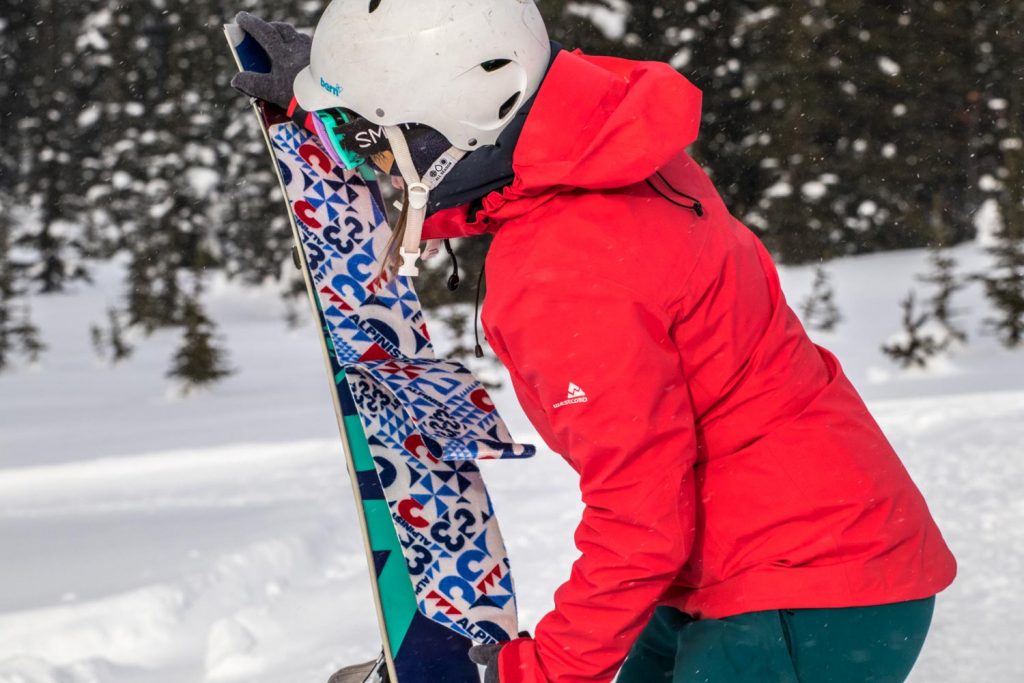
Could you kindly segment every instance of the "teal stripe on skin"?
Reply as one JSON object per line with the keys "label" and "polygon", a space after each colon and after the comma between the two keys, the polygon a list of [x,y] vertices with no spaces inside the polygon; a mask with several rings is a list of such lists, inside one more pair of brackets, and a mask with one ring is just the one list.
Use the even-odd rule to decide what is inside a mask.
{"label": "teal stripe on skin", "polygon": [[[416,598],[388,504],[383,500],[363,500],[362,504],[366,517],[371,549],[375,552],[387,551],[389,554],[378,576],[381,607],[383,613],[392,654],[397,654],[400,649],[417,610]],[[343,418],[353,461],[353,467],[358,472],[375,471],[375,465],[359,417],[354,415]]]}

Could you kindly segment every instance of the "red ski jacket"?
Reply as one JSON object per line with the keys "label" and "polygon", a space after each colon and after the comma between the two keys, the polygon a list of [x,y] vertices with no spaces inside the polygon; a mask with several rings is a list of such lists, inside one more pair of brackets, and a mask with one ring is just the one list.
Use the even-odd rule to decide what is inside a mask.
{"label": "red ski jacket", "polygon": [[[488,292],[482,316],[488,340],[509,371],[521,405],[545,441],[578,471],[585,510],[574,537],[580,554],[533,637],[515,640],[503,649],[498,664],[502,683],[610,681],[657,604],[670,605],[702,619],[770,609],[863,606],[930,597],[953,582],[956,565],[917,488],[833,355],[812,343],[783,297],[774,265],[759,240],[728,212],[705,173],[683,150],[697,138],[701,93],[668,65],[560,53],[536,98],[515,151],[513,185],[487,196],[472,223],[464,207],[432,216],[425,238],[496,232],[486,264]],[[681,192],[700,200],[703,216],[693,209]]]}

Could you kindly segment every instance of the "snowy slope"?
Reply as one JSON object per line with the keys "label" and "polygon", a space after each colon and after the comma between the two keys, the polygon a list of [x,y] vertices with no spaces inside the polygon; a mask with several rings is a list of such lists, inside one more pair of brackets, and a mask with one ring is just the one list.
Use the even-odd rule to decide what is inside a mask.
{"label": "snowy slope", "polygon": [[[210,291],[211,315],[221,323],[238,373],[213,390],[182,400],[163,377],[177,337],[163,332],[147,342],[127,364],[111,369],[94,361],[86,329],[118,295],[119,271],[102,269],[95,287],[35,302],[50,351],[40,365],[0,377],[0,683],[321,683],[336,666],[371,657],[378,644],[360,540],[313,329],[286,330],[275,292],[219,284]],[[1017,578],[1024,574],[1024,453],[1024,354],[1004,351],[991,338],[975,336],[967,347],[929,372],[898,372],[877,349],[900,321],[896,302],[925,267],[925,253],[910,251],[840,260],[831,269],[845,321],[836,332],[818,339],[838,353],[925,493],[962,566],[959,581],[940,600],[935,627],[914,680],[918,682],[1024,681],[1024,661],[1014,651],[1024,627],[1024,597]],[[570,537],[580,509],[573,475],[557,456],[543,452],[534,461],[484,463],[516,571],[524,625],[531,626],[543,615],[575,555]],[[496,397],[518,437],[537,441],[508,390]],[[806,295],[813,275],[808,268],[784,271],[783,283],[794,302]],[[972,333],[987,313],[978,290],[970,289],[959,300]],[[971,244],[955,250],[966,268],[982,268],[988,258]]]}

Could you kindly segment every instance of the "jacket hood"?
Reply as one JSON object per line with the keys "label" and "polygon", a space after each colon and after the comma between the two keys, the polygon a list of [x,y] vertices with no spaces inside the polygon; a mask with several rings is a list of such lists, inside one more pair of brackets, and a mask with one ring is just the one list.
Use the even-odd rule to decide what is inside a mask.
{"label": "jacket hood", "polygon": [[684,151],[697,137],[701,112],[701,91],[666,63],[591,56],[565,51],[558,54],[537,94],[513,154],[514,181],[502,190],[483,197],[482,208],[470,222],[466,206],[438,212],[427,221],[423,237],[430,239],[471,235],[494,230],[503,222],[532,210],[558,193],[578,189],[594,190],[620,188],[642,182]]}

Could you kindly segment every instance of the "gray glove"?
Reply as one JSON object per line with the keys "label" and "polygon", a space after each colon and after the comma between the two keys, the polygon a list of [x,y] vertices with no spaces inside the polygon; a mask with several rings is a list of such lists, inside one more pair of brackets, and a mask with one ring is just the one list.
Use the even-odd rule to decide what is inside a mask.
{"label": "gray glove", "polygon": [[238,26],[257,41],[268,54],[271,64],[271,73],[240,72],[231,79],[231,86],[249,96],[275,104],[286,110],[290,105],[293,95],[293,83],[298,73],[310,63],[312,38],[299,32],[289,24],[281,22],[267,22],[245,11],[238,13],[234,20]]}
{"label": "gray glove", "polygon": [[507,642],[496,643],[483,645],[475,645],[469,649],[469,658],[477,665],[486,667],[484,679],[484,683],[500,683],[498,669],[498,657],[502,648]]}

